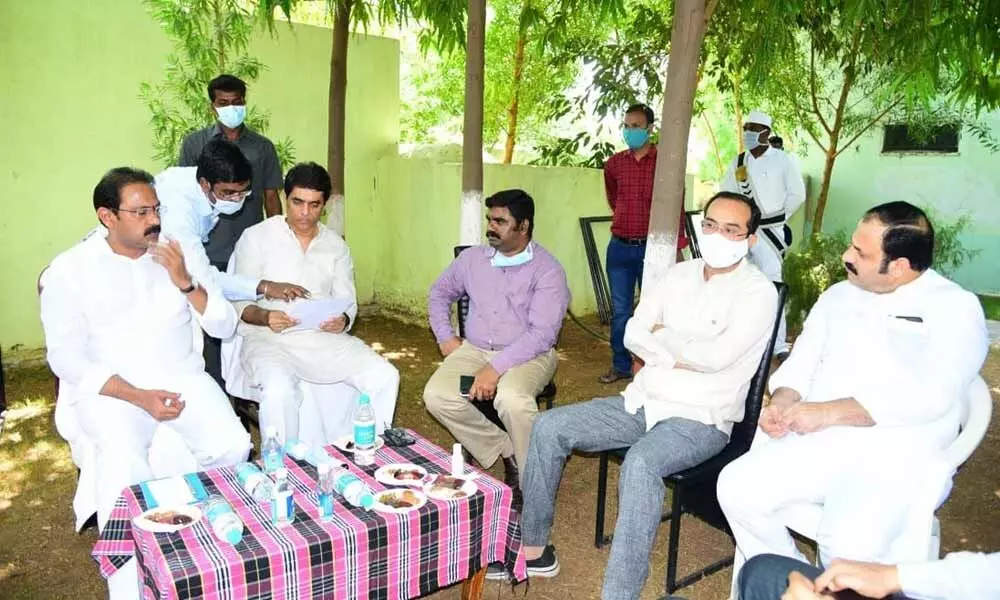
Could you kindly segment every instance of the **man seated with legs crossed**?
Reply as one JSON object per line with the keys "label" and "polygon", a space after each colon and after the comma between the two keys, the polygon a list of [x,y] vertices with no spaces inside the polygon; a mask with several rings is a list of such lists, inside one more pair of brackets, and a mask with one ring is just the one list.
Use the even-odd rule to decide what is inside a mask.
{"label": "man seated with legs crossed", "polygon": [[[315,163],[301,163],[290,169],[285,178],[286,214],[273,216],[247,229],[237,242],[229,270],[237,276],[245,279],[287,281],[306,290],[311,298],[327,297],[350,301],[350,306],[343,314],[332,316],[316,330],[284,331],[298,324],[288,313],[289,302],[278,300],[236,303],[240,318],[239,333],[244,336],[240,361],[254,384],[260,387],[261,404],[260,421],[263,432],[273,425],[282,441],[298,439],[299,411],[302,399],[298,384],[300,380],[320,384],[346,383],[371,397],[378,429],[391,424],[399,387],[399,374],[395,367],[359,339],[347,333],[355,320],[357,311],[352,259],[346,242],[321,222],[331,190],[331,180],[325,169]],[[319,406],[320,411],[353,412],[355,405]]]}
{"label": "man seated with legs crossed", "polygon": [[[519,492],[518,466],[524,466],[532,424],[538,411],[536,397],[552,378],[557,364],[555,345],[570,298],[565,272],[555,257],[533,240],[534,202],[522,189],[500,191],[486,199],[488,210],[487,246],[474,246],[463,251],[434,283],[429,296],[430,324],[445,359],[427,383],[423,397],[428,410],[466,447],[481,466],[489,467],[502,457],[506,471],[505,482]],[[451,305],[467,294],[471,302],[465,326],[466,340],[456,337],[450,321]],[[507,431],[502,431],[469,402],[492,402]],[[475,376],[467,398],[461,394],[460,376]]]}
{"label": "man seated with legs crossed", "polygon": [[74,386],[76,412],[82,429],[95,445],[98,488],[98,526],[103,530],[122,488],[153,478],[147,455],[156,429],[164,425],[178,432],[203,469],[234,464],[246,459],[251,447],[250,437],[239,422],[225,394],[206,372],[202,354],[194,349],[195,319],[208,335],[227,338],[235,330],[236,316],[231,304],[211,284],[192,281],[178,242],[160,243],[159,205],[151,174],[130,168],[116,168],[106,173],[94,190],[93,201],[101,227],[54,259],[42,276],[41,310],[50,367],[63,383]]}
{"label": "man seated with legs crossed", "polygon": [[821,504],[823,512],[816,539],[822,559],[892,560],[893,540],[908,529],[898,525],[920,495],[896,493],[885,475],[903,470],[927,480],[926,465],[957,437],[967,387],[983,365],[988,345],[983,312],[977,298],[931,269],[935,230],[921,209],[900,200],[871,208],[859,223],[843,256],[848,278],[823,293],[813,308],[788,360],[769,379],[773,397],[760,416],[760,430],[750,451],[724,468],[718,482],[718,498],[736,539],[737,553],[734,587],[741,563],[759,554],[771,553],[804,560],[786,526],[785,511],[798,505]]}
{"label": "man seated with legs crossed", "polygon": [[750,382],[762,359],[777,312],[777,293],[773,283],[745,259],[760,220],[760,211],[747,197],[732,193],[718,193],[706,204],[700,248],[703,258],[677,264],[644,296],[626,327],[625,346],[646,363],[622,394],[541,412],[533,428],[524,478],[524,507],[522,522],[529,576],[554,576],[560,569],[549,536],[554,516],[555,500],[564,464],[571,451],[596,452],[630,446],[619,477],[619,509],[602,595],[603,600],[637,600],[648,573],[649,556],[660,520],[665,491],[663,477],[699,464],[726,447],[734,423],[742,420]]}

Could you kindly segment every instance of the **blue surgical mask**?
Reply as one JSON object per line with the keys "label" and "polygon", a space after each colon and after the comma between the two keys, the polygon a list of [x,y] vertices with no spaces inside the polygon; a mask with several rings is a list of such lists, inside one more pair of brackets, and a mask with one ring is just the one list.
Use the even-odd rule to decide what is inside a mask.
{"label": "blue surgical mask", "polygon": [[635,128],[627,127],[623,129],[623,138],[627,146],[632,150],[637,150],[647,143],[650,135],[648,129],[635,127]]}
{"label": "blue surgical mask", "polygon": [[246,115],[246,105],[229,105],[231,106],[217,107],[216,110],[219,121],[225,126],[232,129],[240,127],[244,122]]}
{"label": "blue surgical mask", "polygon": [[511,267],[525,264],[533,259],[532,245],[530,241],[523,251],[513,256],[508,256],[497,250],[491,259],[491,265],[495,267]]}
{"label": "blue surgical mask", "polygon": [[744,147],[749,151],[766,144],[760,142],[759,139],[761,132],[747,131],[743,131],[743,137]]}

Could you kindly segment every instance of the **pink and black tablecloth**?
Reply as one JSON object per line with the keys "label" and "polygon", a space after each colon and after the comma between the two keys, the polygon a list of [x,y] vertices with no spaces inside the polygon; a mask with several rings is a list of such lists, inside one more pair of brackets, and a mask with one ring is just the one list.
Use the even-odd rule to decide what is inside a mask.
{"label": "pink and black tablecloth", "polygon": [[[294,524],[279,528],[271,524],[269,503],[258,503],[239,486],[232,468],[215,469],[197,474],[208,493],[222,494],[246,524],[242,541],[234,546],[215,538],[206,518],[180,532],[155,534],[132,527],[132,518],[148,509],[139,485],[124,490],[92,553],[104,577],[108,577],[135,556],[145,598],[255,599],[259,598],[412,599],[468,578],[492,562],[503,562],[519,581],[527,576],[518,517],[512,506],[512,489],[484,473],[476,481],[480,491],[469,498],[449,502],[430,500],[421,509],[400,515],[369,512],[338,502],[333,520],[319,521],[316,498],[316,468],[286,456],[296,509]],[[332,456],[343,461],[375,491],[387,488],[371,476],[379,465],[412,462],[436,474],[450,471],[450,455],[412,431],[417,443],[399,448],[385,446],[377,451],[375,466],[359,468],[350,456],[331,446],[325,449]]]}

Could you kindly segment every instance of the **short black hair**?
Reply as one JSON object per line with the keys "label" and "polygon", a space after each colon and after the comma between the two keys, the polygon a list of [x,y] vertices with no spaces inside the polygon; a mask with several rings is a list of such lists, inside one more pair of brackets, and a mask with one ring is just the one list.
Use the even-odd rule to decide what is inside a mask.
{"label": "short black hair", "polygon": [[771,136],[768,141],[770,146],[774,147],[778,149],[783,149],[783,139],[779,136]]}
{"label": "short black hair", "polygon": [[637,103],[629,106],[625,113],[625,115],[638,112],[644,114],[647,122],[647,126],[653,125],[654,121],[654,112],[647,104]]}
{"label": "short black hair", "polygon": [[252,166],[241,150],[234,143],[221,139],[216,139],[207,143],[198,159],[196,176],[199,180],[204,178],[213,186],[217,183],[240,183],[252,180]]}
{"label": "short black hair", "polygon": [[533,200],[529,194],[523,190],[519,189],[511,189],[498,192],[486,198],[485,203],[488,208],[501,207],[507,207],[515,221],[518,228],[525,219],[529,221],[527,234],[530,239],[533,233],[534,219],[534,204]]}
{"label": "short black hair", "polygon": [[328,201],[332,187],[331,179],[325,168],[314,162],[297,163],[288,171],[284,180],[284,191],[287,198],[295,187],[299,187],[322,192],[324,201]]}
{"label": "short black hair", "polygon": [[93,203],[95,211],[103,207],[117,213],[120,207],[122,189],[127,185],[139,183],[153,185],[154,179],[151,174],[143,170],[130,167],[117,167],[106,172],[93,190]]}
{"label": "short black hair", "polygon": [[715,200],[722,198],[736,201],[744,204],[750,209],[750,218],[747,224],[748,236],[755,233],[759,227],[762,216],[760,209],[752,199],[745,195],[737,193],[725,191],[720,191],[711,197],[705,205],[703,211],[703,215],[707,216],[709,208]]}
{"label": "short black hair", "polygon": [[238,93],[240,96],[245,98],[247,91],[247,87],[245,82],[239,78],[228,74],[222,74],[213,79],[208,83],[207,90],[210,101],[214,102],[215,98],[215,93],[218,91]]}
{"label": "short black hair", "polygon": [[905,201],[894,201],[873,207],[865,213],[863,221],[870,221],[876,219],[886,227],[882,240],[882,249],[884,256],[880,270],[884,274],[888,267],[888,263],[899,258],[907,258],[912,269],[919,272],[925,271],[933,265],[934,235],[933,225],[923,210]]}

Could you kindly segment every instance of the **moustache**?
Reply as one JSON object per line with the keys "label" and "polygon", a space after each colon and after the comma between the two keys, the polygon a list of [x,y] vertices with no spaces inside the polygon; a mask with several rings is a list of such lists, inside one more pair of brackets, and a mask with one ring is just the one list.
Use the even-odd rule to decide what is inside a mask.
{"label": "moustache", "polygon": [[153,234],[157,234],[161,233],[161,225],[153,225],[146,229],[143,236],[148,236]]}
{"label": "moustache", "polygon": [[486,237],[491,238],[500,239],[500,237],[498,234],[491,231],[486,232]]}
{"label": "moustache", "polygon": [[856,268],[852,263],[846,262],[844,264],[846,270],[850,272],[852,274],[857,275],[858,273]]}

